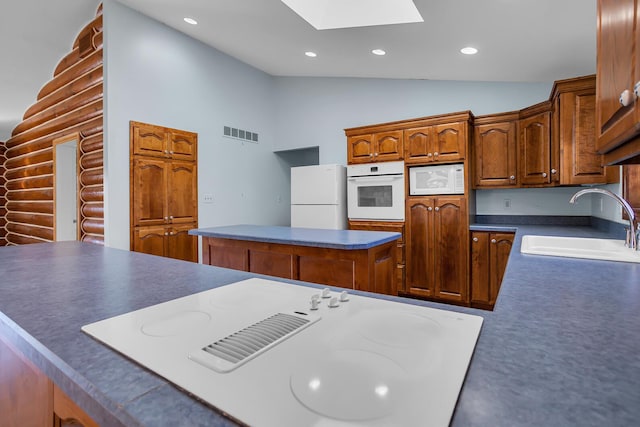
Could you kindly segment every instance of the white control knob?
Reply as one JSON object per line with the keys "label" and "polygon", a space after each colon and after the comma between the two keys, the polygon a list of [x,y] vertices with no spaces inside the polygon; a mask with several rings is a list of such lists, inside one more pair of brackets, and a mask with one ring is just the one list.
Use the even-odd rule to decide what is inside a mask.
{"label": "white control knob", "polygon": [[330,296],[330,289],[328,288],[324,288],[321,293],[322,298],[329,298]]}
{"label": "white control knob", "polygon": [[320,302],[320,300],[316,298],[312,298],[310,302],[310,309],[313,310],[317,310]]}
{"label": "white control knob", "polygon": [[340,294],[340,299],[339,297],[340,302],[345,302],[349,300],[348,292],[346,291],[342,291]]}
{"label": "white control knob", "polygon": [[620,104],[625,107],[629,106],[632,102],[633,98],[632,96],[632,92],[627,89],[625,89],[621,94],[619,100]]}
{"label": "white control knob", "polygon": [[332,297],[329,302],[328,306],[331,308],[334,308],[339,306],[338,298],[336,297]]}

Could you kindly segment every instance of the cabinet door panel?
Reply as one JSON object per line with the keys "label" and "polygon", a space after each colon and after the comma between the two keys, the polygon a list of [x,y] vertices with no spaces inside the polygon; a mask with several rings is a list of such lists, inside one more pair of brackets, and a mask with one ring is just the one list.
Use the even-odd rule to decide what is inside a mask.
{"label": "cabinet door panel", "polygon": [[466,204],[463,198],[455,197],[439,197],[435,203],[434,214],[435,262],[433,266],[435,272],[435,290],[438,297],[462,302],[466,302],[467,294],[467,253],[468,249],[467,242],[467,213]]}
{"label": "cabinet door panel", "polygon": [[372,161],[373,159],[374,148],[373,135],[369,134],[370,135],[361,135],[348,137],[347,142],[348,163],[367,163]]}
{"label": "cabinet door panel", "polygon": [[516,130],[516,126],[515,122],[506,122],[493,124],[479,125],[475,127],[475,169],[476,175],[475,180],[476,186],[486,187],[499,186],[508,186],[517,184],[516,175],[516,151],[517,147]]}
{"label": "cabinet door panel", "polygon": [[619,97],[624,90],[632,91],[635,82],[633,73],[634,67],[634,25],[636,4],[636,0],[598,0],[597,51],[597,91],[598,95],[597,104],[597,126],[598,136],[597,149],[603,152],[613,148],[621,142],[623,133],[635,127],[635,102],[624,108],[619,101]]}
{"label": "cabinet door panel", "polygon": [[467,124],[463,122],[459,123],[443,124],[435,126],[435,134],[433,150],[434,161],[448,161],[463,160],[466,155],[466,140],[468,133],[466,128]]}
{"label": "cabinet door panel", "polygon": [[196,228],[196,224],[185,224],[187,225],[170,227],[166,242],[166,256],[171,258],[194,262],[198,261],[198,237],[187,234],[190,229]]}
{"label": "cabinet door panel", "polygon": [[169,140],[169,148],[171,157],[175,159],[188,160],[193,160],[196,158],[197,142],[197,135],[193,133],[172,131],[168,134]]}
{"label": "cabinet door panel", "polygon": [[149,125],[141,123],[131,123],[131,135],[133,147],[133,153],[135,154],[158,157],[165,157],[168,155],[167,150],[167,145],[166,134],[163,128],[152,125]]}
{"label": "cabinet door panel", "polygon": [[433,266],[434,262],[433,239],[433,208],[434,200],[430,198],[420,198],[420,199],[408,201],[407,216],[408,224],[406,229],[408,249],[407,254],[407,264],[406,287],[408,292],[420,296],[433,296],[434,292],[434,277]]}
{"label": "cabinet door panel", "polygon": [[433,132],[433,127],[426,127],[404,130],[404,137],[405,144],[404,153],[404,159],[406,163],[416,163],[433,161],[433,155],[431,149],[431,136]]}
{"label": "cabinet door panel", "polygon": [[355,270],[355,264],[353,260],[318,257],[311,255],[299,256],[298,264],[299,266],[299,280],[354,289],[356,273]]}
{"label": "cabinet door panel", "polygon": [[490,280],[490,298],[489,302],[491,305],[495,304],[499,291],[511,250],[514,236],[512,233],[491,233],[490,250],[489,249],[490,259],[490,269],[491,273]]}
{"label": "cabinet door panel", "polygon": [[161,224],[165,222],[165,217],[168,215],[166,211],[166,182],[167,176],[164,160],[146,159],[135,159],[133,162],[132,204],[133,224],[140,226],[146,225]]}
{"label": "cabinet door panel", "polygon": [[192,162],[172,161],[167,165],[170,169],[168,179],[168,198],[169,202],[168,209],[169,218],[172,223],[178,223],[193,222],[197,221],[197,174],[196,165]]}
{"label": "cabinet door panel", "polygon": [[387,132],[376,134],[374,134],[374,138],[375,142],[374,146],[375,148],[374,157],[376,161],[392,161],[401,159],[403,155],[403,135],[402,131],[394,131],[392,132]]}
{"label": "cabinet door panel", "polygon": [[40,426],[53,427],[53,386],[49,378],[11,346],[0,339],[0,404],[1,424],[5,426]]}
{"label": "cabinet door panel", "polygon": [[546,112],[532,117],[520,120],[520,149],[521,161],[519,166],[522,185],[532,185],[547,184],[551,182],[550,169],[550,120],[549,113]]}
{"label": "cabinet door panel", "polygon": [[142,227],[135,230],[134,231],[133,251],[160,256],[165,256],[165,233],[168,233],[167,227],[162,226],[151,226],[147,227]]}
{"label": "cabinet door panel", "polygon": [[285,253],[270,252],[251,249],[249,251],[249,271],[255,273],[285,278],[290,279],[294,279],[293,262],[293,255]]}
{"label": "cabinet door panel", "polygon": [[489,304],[491,299],[490,286],[490,273],[489,250],[489,233],[485,232],[472,232],[471,251],[471,303]]}

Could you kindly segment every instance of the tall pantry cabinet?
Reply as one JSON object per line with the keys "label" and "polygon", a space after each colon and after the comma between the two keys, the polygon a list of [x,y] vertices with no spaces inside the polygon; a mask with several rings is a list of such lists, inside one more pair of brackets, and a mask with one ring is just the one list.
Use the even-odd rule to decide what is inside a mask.
{"label": "tall pantry cabinet", "polygon": [[130,190],[131,250],[156,255],[196,262],[198,261],[197,237],[188,235],[189,230],[197,227],[197,134],[169,128],[131,121],[130,126]]}

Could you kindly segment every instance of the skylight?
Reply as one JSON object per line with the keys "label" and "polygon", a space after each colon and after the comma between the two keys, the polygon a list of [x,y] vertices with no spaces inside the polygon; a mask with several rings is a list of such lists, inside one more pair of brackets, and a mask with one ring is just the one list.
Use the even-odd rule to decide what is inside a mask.
{"label": "skylight", "polygon": [[287,0],[281,1],[315,28],[319,30],[355,27],[422,22],[424,21],[412,0]]}

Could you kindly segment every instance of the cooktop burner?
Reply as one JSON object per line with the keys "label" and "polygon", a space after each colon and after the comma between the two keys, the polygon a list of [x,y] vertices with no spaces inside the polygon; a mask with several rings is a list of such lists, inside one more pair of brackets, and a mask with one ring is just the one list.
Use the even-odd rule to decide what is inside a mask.
{"label": "cooktop burner", "polygon": [[354,295],[342,295],[337,292],[254,278],[174,300],[83,326],[83,331],[213,406],[252,426],[391,426],[445,426],[449,424],[482,324],[482,317]]}

